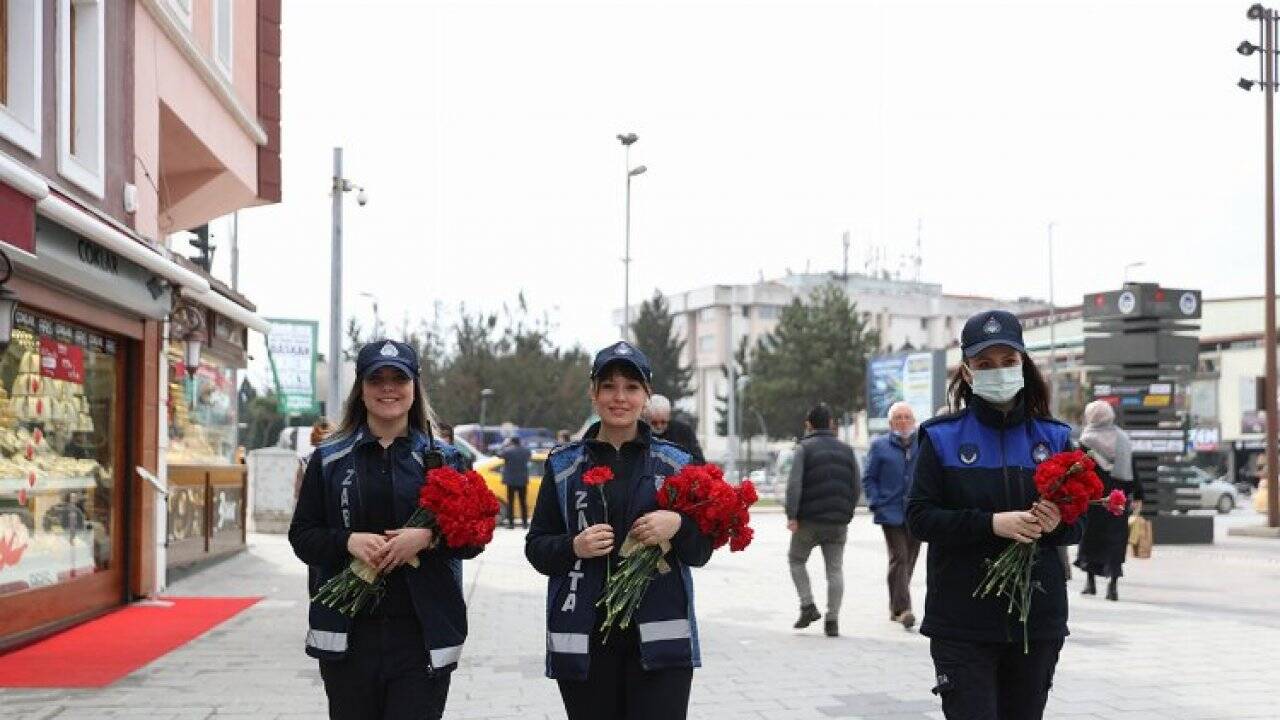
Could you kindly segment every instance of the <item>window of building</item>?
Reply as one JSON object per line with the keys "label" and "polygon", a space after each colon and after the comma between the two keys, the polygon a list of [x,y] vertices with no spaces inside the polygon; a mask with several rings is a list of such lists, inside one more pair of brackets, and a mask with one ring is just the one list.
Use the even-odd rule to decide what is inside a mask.
{"label": "window of building", "polygon": [[929,319],[926,317],[920,317],[920,330],[928,330]]}
{"label": "window of building", "polygon": [[716,337],[712,334],[700,335],[698,341],[698,352],[705,353],[713,352],[715,348]]}
{"label": "window of building", "polygon": [[774,320],[779,318],[780,314],[780,309],[778,306],[766,305],[762,305],[757,307],[757,318],[761,320]]}
{"label": "window of building", "polygon": [[231,0],[214,0],[213,9],[213,41],[215,65],[220,69],[227,78],[231,78],[232,74],[233,44],[233,27],[232,4]]}
{"label": "window of building", "polygon": [[37,158],[41,153],[41,101],[42,37],[42,3],[38,0],[0,0],[0,67],[0,135]]}
{"label": "window of building", "polygon": [[703,322],[708,322],[716,319],[717,309],[713,307],[705,308],[699,311],[698,319]]}
{"label": "window of building", "polygon": [[169,347],[169,402],[170,442],[167,452],[168,463],[179,465],[229,465],[235,462],[235,451],[237,443],[237,388],[235,384],[235,368],[208,352],[203,353],[199,367],[187,368],[183,357],[184,343],[171,343]]}
{"label": "window of building", "polygon": [[104,62],[104,0],[58,0],[58,172],[87,192],[101,198],[104,192],[104,141],[105,87]]}
{"label": "window of building", "polygon": [[112,502],[119,436],[117,390],[121,388],[122,355],[118,340],[19,308],[11,342],[0,356],[0,548],[0,594],[62,583],[109,568],[114,527]]}

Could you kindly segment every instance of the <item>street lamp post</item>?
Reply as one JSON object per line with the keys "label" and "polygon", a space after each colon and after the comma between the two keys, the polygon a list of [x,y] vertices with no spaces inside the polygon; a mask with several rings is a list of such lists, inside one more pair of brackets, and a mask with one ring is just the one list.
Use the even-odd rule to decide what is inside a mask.
{"label": "street lamp post", "polygon": [[635,133],[617,134],[618,139],[625,148],[625,178],[626,186],[625,215],[624,266],[624,323],[622,335],[623,339],[629,340],[631,336],[630,308],[629,297],[630,241],[631,199],[631,179],[647,171],[647,167],[643,165],[634,168],[630,166],[629,155],[630,147],[639,139]]}
{"label": "street lamp post", "polygon": [[361,292],[360,296],[370,300],[372,307],[374,322],[371,331],[371,338],[376,339],[381,339],[383,335],[379,312],[379,304],[377,296],[373,293],[369,292]]}
{"label": "street lamp post", "polygon": [[481,451],[488,453],[485,427],[487,404],[489,399],[494,396],[495,391],[489,388],[483,388],[480,394],[480,410],[479,414],[480,436],[479,444]]}
{"label": "street lamp post", "polygon": [[1122,286],[1129,283],[1129,271],[1135,268],[1142,267],[1146,265],[1145,261],[1136,261],[1126,264],[1124,267],[1124,271],[1122,281]]}
{"label": "street lamp post", "polygon": [[333,155],[334,166],[331,189],[332,205],[331,286],[330,327],[328,369],[328,388],[326,404],[326,417],[335,424],[340,423],[342,411],[341,367],[342,363],[342,245],[343,229],[342,198],[344,193],[358,190],[357,201],[363,207],[367,202],[367,195],[363,187],[358,186],[343,177],[341,147],[335,147]]}
{"label": "street lamp post", "polygon": [[1047,229],[1048,243],[1049,299],[1050,346],[1049,353],[1049,376],[1048,380],[1049,392],[1049,406],[1050,414],[1056,416],[1057,404],[1057,389],[1056,376],[1057,372],[1056,357],[1056,307],[1054,293],[1053,246],[1053,234],[1054,222],[1050,222]]}
{"label": "street lamp post", "polygon": [[[1248,18],[1259,22],[1260,46],[1244,41],[1236,49],[1242,55],[1248,56],[1260,51],[1261,84],[1264,96],[1264,157],[1265,295],[1264,299],[1265,323],[1265,393],[1264,402],[1267,430],[1265,439],[1266,477],[1268,493],[1267,514],[1269,528],[1280,528],[1280,497],[1278,493],[1277,473],[1280,467],[1277,439],[1280,427],[1277,423],[1277,389],[1275,265],[1274,109],[1274,93],[1276,85],[1276,11],[1255,3],[1247,11]],[[1242,78],[1237,85],[1248,91],[1257,83]]]}

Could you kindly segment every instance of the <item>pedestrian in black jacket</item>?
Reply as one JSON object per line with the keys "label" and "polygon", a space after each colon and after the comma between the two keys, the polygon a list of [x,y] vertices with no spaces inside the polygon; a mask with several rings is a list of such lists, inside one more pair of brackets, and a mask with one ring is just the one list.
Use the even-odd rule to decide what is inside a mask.
{"label": "pedestrian in black jacket", "polygon": [[1130,503],[1119,517],[1101,505],[1091,505],[1087,514],[1087,525],[1078,550],[1076,565],[1086,573],[1086,582],[1081,594],[1096,595],[1096,575],[1108,577],[1107,600],[1118,601],[1118,579],[1122,577],[1127,548],[1129,507],[1140,514],[1144,497],[1142,484],[1133,478],[1132,445],[1126,433],[1115,425],[1115,411],[1105,400],[1095,400],[1085,407],[1080,445],[1095,459],[1097,474],[1104,484],[1103,497],[1117,489],[1123,491]]}
{"label": "pedestrian in black jacket", "polygon": [[[701,664],[690,568],[705,565],[712,552],[711,538],[701,534],[694,520],[679,513],[657,509],[655,489],[662,478],[675,474],[691,459],[687,453],[655,437],[639,418],[648,398],[651,372],[642,352],[623,341],[598,353],[592,367],[590,398],[601,420],[588,429],[583,440],[559,446],[549,455],[526,542],[526,556],[535,569],[548,577],[546,674],[557,681],[569,720],[682,720],[687,714],[693,669]],[[672,570],[654,575],[629,628],[613,628],[606,641],[600,628],[605,615],[595,606],[603,592],[607,563],[617,568],[619,550],[628,534],[647,546],[670,544],[665,559]],[[589,469],[609,467],[614,477],[598,488],[586,485],[582,478]]]}
{"label": "pedestrian in black jacket", "polygon": [[852,520],[860,493],[858,464],[852,448],[834,436],[832,412],[824,403],[810,410],[806,419],[806,436],[795,446],[792,467],[786,490],[785,510],[792,535],[788,553],[789,566],[800,600],[800,615],[793,627],[801,629],[822,617],[815,604],[806,564],[814,547],[820,547],[825,561],[827,588],[827,613],[823,631],[830,637],[838,637],[838,615],[843,595],[843,557],[849,524]]}
{"label": "pedestrian in black jacket", "polygon": [[[357,379],[347,400],[340,428],[314,452],[303,478],[288,537],[296,555],[308,564],[310,595],[357,558],[389,575],[383,599],[352,619],[313,601],[310,606],[306,653],[318,658],[331,718],[346,720],[438,719],[443,715],[452,671],[456,666],[468,630],[461,584],[461,558],[474,556],[479,550],[452,551],[439,544],[431,529],[403,527],[415,508],[426,470],[446,463],[461,469],[461,457],[453,448],[432,438],[429,406],[418,379],[418,360],[412,348],[402,343],[382,340],[364,345],[357,358]],[[406,564],[415,557],[418,568]]]}
{"label": "pedestrian in black jacket", "polygon": [[[909,532],[929,544],[926,607],[921,633],[929,637],[943,711],[948,719],[1036,720],[1041,718],[1068,626],[1064,570],[1055,546],[1079,542],[1081,525],[1063,526],[1057,506],[1040,500],[1033,478],[1036,465],[1070,446],[1070,427],[1049,417],[1047,388],[1023,345],[1021,324],[1008,312],[990,311],[971,317],[962,331],[963,361],[949,385],[952,412],[923,423],[908,511]],[[1031,579],[1035,586],[1028,623],[1029,651],[1024,654],[1023,628],[1004,598],[973,597],[987,566],[1011,541],[1040,544]]]}
{"label": "pedestrian in black jacket", "polygon": [[512,436],[506,445],[498,454],[503,460],[501,475],[502,482],[507,491],[507,528],[514,528],[516,509],[516,503],[519,502],[521,523],[522,527],[528,528],[527,488],[529,477],[529,463],[532,455],[530,450],[524,446],[518,436]]}
{"label": "pedestrian in black jacket", "polygon": [[693,464],[706,464],[703,452],[693,428],[683,422],[672,418],[672,407],[669,399],[661,395],[654,395],[649,399],[646,411],[646,419],[654,436],[672,443],[691,455]]}

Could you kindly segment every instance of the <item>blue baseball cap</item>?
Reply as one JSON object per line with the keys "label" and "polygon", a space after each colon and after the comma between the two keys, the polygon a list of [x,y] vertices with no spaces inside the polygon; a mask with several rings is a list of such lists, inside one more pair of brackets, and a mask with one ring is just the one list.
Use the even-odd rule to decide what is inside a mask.
{"label": "blue baseball cap", "polygon": [[976,314],[967,320],[961,333],[961,344],[964,357],[970,358],[995,345],[1005,345],[1025,354],[1021,324],[1015,315],[1006,311],[993,310]]}
{"label": "blue baseball cap", "polygon": [[595,380],[610,363],[625,363],[635,368],[647,384],[652,382],[652,371],[647,357],[636,347],[625,341],[620,341],[601,350],[595,356],[590,377]]}
{"label": "blue baseball cap", "polygon": [[419,364],[417,354],[411,346],[397,341],[383,339],[369,342],[362,346],[358,354],[356,365],[357,376],[364,379],[382,367],[394,367],[412,378],[417,378],[419,373]]}

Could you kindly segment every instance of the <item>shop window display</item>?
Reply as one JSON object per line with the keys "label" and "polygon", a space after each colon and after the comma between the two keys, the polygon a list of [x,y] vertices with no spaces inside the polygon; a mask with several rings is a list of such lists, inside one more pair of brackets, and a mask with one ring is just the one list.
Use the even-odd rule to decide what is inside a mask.
{"label": "shop window display", "polygon": [[111,559],[112,506],[117,385],[121,363],[116,339],[19,308],[11,341],[0,358],[0,594],[60,583],[106,569]]}
{"label": "shop window display", "polygon": [[169,407],[170,435],[167,457],[169,463],[177,465],[228,465],[234,463],[237,435],[235,370],[217,358],[206,354],[197,367],[189,371],[184,362],[182,343],[172,343],[169,350]]}

